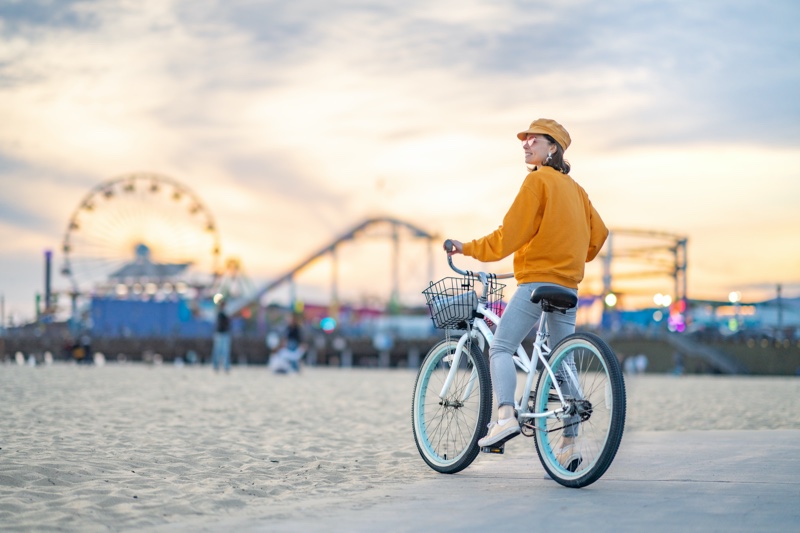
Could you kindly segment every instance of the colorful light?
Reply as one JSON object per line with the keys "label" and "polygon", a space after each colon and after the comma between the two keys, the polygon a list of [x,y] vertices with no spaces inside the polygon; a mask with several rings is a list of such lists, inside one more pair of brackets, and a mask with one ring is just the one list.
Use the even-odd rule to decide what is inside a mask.
{"label": "colorful light", "polygon": [[335,319],[331,317],[324,317],[320,322],[320,326],[322,330],[326,333],[332,333],[335,329],[337,324]]}

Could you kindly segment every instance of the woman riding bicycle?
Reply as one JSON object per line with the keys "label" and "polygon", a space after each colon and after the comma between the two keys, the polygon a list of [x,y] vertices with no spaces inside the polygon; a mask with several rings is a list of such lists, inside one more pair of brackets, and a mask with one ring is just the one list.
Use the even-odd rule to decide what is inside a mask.
{"label": "woman riding bicycle", "polygon": [[[559,123],[549,119],[536,119],[526,131],[517,134],[525,153],[525,162],[531,169],[499,228],[487,236],[463,243],[450,238],[455,247],[448,254],[462,253],[484,262],[498,261],[514,253],[514,276],[519,286],[504,311],[490,350],[490,372],[498,406],[497,421],[491,424],[488,435],[477,442],[482,447],[498,446],[521,432],[514,411],[514,395],[516,387],[516,370],[512,357],[517,348],[534,327],[542,312],[541,307],[530,301],[533,290],[543,285],[557,285],[577,293],[578,284],[583,279],[585,263],[595,258],[608,236],[608,230],[583,189],[569,176],[570,166],[564,159],[564,152],[572,142],[568,133]],[[564,313],[548,313],[549,346],[554,347],[565,337],[575,331],[576,307]],[[573,436],[566,438],[561,453],[567,461]]]}

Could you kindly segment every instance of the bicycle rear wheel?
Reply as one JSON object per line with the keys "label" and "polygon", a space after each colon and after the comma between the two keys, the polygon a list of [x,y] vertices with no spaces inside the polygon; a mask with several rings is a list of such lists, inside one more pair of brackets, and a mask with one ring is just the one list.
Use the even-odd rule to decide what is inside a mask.
{"label": "bicycle rear wheel", "polygon": [[441,473],[456,473],[470,465],[480,451],[476,442],[486,434],[492,406],[492,393],[487,360],[479,349],[470,341],[463,348],[456,373],[445,399],[439,396],[452,365],[458,339],[446,339],[435,345],[428,353],[423,361],[416,380],[412,401],[412,428],[417,448],[424,461],[433,469]]}
{"label": "bicycle rear wheel", "polygon": [[[534,419],[536,429],[534,433],[536,448],[543,467],[554,480],[567,487],[579,488],[592,484],[604,474],[612,462],[619,447],[624,429],[626,409],[625,387],[619,363],[611,348],[598,336],[587,333],[576,333],[565,338],[553,350],[549,362],[563,395],[571,410],[568,414]],[[545,370],[540,373],[534,396],[533,412],[544,412],[559,408],[560,404],[550,374]]]}

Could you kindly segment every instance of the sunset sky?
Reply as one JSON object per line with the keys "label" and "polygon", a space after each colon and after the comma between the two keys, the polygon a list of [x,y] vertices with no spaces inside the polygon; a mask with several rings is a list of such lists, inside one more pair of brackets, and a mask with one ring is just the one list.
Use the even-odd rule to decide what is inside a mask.
{"label": "sunset sky", "polygon": [[[726,300],[730,291],[740,291],[747,302],[772,297],[779,282],[786,296],[800,296],[800,3],[795,1],[593,1],[359,0],[322,2],[315,0],[0,0],[0,288],[7,314],[18,321],[32,318],[34,293],[44,291],[43,250],[52,249],[56,268],[62,262],[61,245],[71,215],[94,185],[131,172],[157,172],[186,185],[208,206],[219,228],[223,257],[237,257],[255,286],[266,283],[368,216],[392,216],[439,235],[468,241],[496,229],[527,172],[516,134],[538,117],[555,118],[568,129],[574,142],[566,153],[575,179],[585,188],[609,227],[660,231],[688,236],[689,297]],[[387,294],[390,249],[385,240],[362,240],[339,253],[342,292],[356,298]],[[411,242],[403,255],[404,293],[417,294],[427,280],[427,257]],[[298,281],[310,287],[326,286],[330,268],[322,263]],[[53,287],[63,291],[69,283],[56,273]],[[437,276],[445,275],[444,260],[436,253]],[[496,269],[510,269],[510,259]]]}

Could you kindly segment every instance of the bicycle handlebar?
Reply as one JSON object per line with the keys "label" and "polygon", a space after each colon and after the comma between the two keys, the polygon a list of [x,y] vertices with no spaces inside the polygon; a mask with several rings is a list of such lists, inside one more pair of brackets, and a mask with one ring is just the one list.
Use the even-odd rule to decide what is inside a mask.
{"label": "bicycle handlebar", "polygon": [[513,273],[497,274],[481,272],[477,272],[465,271],[455,266],[452,259],[452,255],[449,255],[455,248],[455,246],[451,239],[447,239],[444,243],[444,248],[448,255],[448,263],[452,270],[461,275],[466,276],[479,278],[481,281],[485,281],[486,277],[493,277],[496,279],[506,279],[513,278]]}

